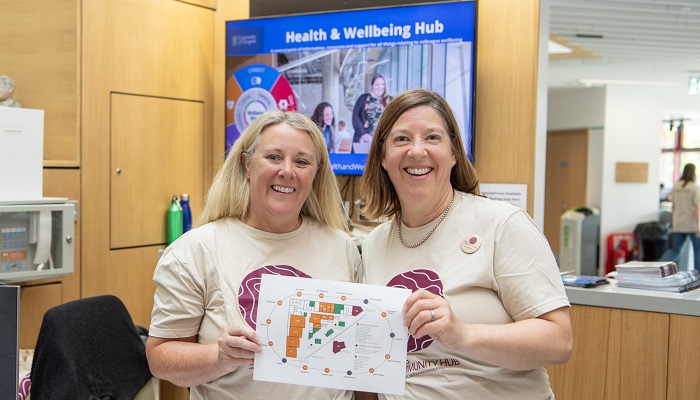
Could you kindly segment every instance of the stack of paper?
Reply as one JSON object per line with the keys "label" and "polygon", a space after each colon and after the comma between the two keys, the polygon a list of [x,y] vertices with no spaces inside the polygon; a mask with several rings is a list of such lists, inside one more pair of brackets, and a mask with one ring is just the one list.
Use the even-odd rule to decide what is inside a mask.
{"label": "stack of paper", "polygon": [[619,264],[615,267],[619,275],[639,276],[656,277],[663,277],[678,273],[677,265],[673,262],[669,261],[630,261],[623,264]]}
{"label": "stack of paper", "polygon": [[677,265],[672,262],[653,262],[632,261],[616,266],[616,272],[617,286],[621,287],[654,290],[681,293],[700,287],[700,275],[697,270],[684,271],[678,272]]}

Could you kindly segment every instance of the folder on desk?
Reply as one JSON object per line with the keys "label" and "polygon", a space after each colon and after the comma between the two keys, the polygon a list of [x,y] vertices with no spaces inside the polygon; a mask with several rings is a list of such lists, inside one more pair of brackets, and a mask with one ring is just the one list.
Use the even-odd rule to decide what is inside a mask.
{"label": "folder on desk", "polygon": [[589,276],[567,275],[563,275],[562,280],[565,286],[579,287],[588,288],[608,284],[608,280],[604,277],[596,276]]}

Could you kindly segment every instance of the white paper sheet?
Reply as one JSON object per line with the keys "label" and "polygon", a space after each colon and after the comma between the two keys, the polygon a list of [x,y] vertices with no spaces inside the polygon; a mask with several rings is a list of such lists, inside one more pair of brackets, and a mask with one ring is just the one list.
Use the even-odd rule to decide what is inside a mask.
{"label": "white paper sheet", "polygon": [[254,367],[254,379],[259,380],[331,388],[403,395],[405,387],[406,346],[408,335],[407,328],[403,326],[402,306],[411,292],[407,289],[264,274],[261,283],[257,319],[257,331],[261,338],[263,351],[255,354]]}

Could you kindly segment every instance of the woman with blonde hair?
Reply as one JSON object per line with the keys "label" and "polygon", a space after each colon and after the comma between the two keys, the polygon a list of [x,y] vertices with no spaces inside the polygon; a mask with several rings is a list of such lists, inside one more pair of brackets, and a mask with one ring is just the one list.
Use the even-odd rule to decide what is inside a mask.
{"label": "woman with blonde hair", "polygon": [[348,234],[338,185],[330,165],[324,138],[318,128],[309,118],[297,113],[276,111],[265,112],[254,120],[232,147],[222,167],[217,174],[209,191],[204,209],[194,229],[186,233],[167,248],[157,265],[154,277],[156,288],[147,352],[150,367],[154,376],[191,389],[191,399],[310,398],[351,399],[350,391],[253,381],[253,360],[255,352],[261,352],[260,337],[255,333],[259,285],[263,274],[271,274],[353,282],[361,266],[359,252]]}

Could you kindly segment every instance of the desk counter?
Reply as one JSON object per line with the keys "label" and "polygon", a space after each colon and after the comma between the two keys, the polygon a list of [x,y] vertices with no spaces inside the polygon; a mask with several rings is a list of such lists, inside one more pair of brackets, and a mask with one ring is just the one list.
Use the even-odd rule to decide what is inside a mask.
{"label": "desk counter", "polygon": [[700,343],[697,339],[700,331],[700,289],[683,294],[649,290],[618,288],[612,278],[610,284],[592,288],[565,287],[572,306],[570,311],[572,327],[574,332],[574,350],[571,358],[566,364],[547,366],[553,391],[558,399],[575,400],[614,400],[625,399],[648,400],[676,400],[697,399],[700,392],[700,380],[688,378],[688,371],[696,371],[700,354]]}
{"label": "desk counter", "polygon": [[680,294],[660,291],[622,288],[617,287],[615,280],[611,279],[609,284],[593,288],[565,287],[571,304],[623,309],[693,316],[700,316],[700,289]]}

